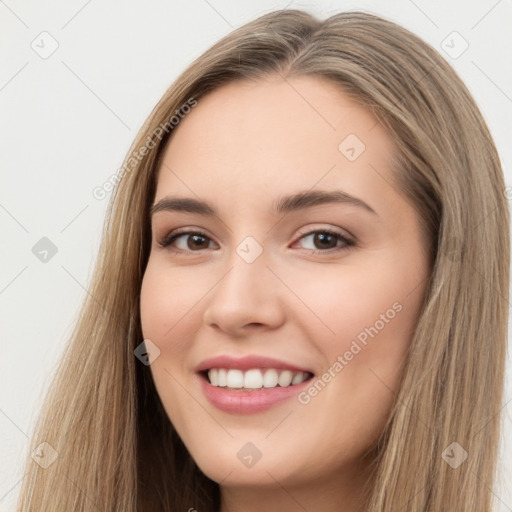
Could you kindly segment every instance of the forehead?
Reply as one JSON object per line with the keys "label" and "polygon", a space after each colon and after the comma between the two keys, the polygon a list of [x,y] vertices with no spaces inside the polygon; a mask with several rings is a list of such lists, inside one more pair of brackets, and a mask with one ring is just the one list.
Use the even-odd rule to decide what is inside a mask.
{"label": "forehead", "polygon": [[347,192],[358,195],[367,187],[366,197],[393,194],[391,160],[394,150],[391,139],[369,110],[347,96],[339,86],[327,80],[315,77],[297,77],[284,80],[279,76],[255,82],[239,81],[220,87],[199,100],[197,105],[175,128],[165,151],[158,177],[156,200],[171,192],[208,197],[226,194],[234,201],[263,200],[296,190],[341,188]]}

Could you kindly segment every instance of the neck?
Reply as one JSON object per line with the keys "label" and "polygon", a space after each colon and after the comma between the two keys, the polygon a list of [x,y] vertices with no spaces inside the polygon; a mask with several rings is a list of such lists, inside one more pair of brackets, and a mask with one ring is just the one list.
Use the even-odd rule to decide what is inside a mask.
{"label": "neck", "polygon": [[307,511],[324,512],[363,512],[365,503],[365,485],[367,481],[367,472],[361,468],[351,468],[350,474],[342,475],[337,474],[330,477],[324,476],[313,482],[303,483],[293,485],[285,482],[280,482],[272,477],[275,484],[247,486],[221,486],[221,495],[220,512],[262,512],[303,512]]}

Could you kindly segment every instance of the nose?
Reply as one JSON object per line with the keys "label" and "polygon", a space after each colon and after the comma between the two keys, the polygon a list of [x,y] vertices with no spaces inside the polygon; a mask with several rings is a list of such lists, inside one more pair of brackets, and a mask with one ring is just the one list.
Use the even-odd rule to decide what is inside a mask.
{"label": "nose", "polygon": [[205,325],[222,331],[234,337],[241,337],[255,329],[267,330],[279,327],[284,321],[284,314],[283,299],[285,292],[285,287],[280,282],[275,273],[268,268],[266,258],[262,255],[249,264],[235,252],[229,262],[229,268],[208,296],[209,301],[202,317]]}

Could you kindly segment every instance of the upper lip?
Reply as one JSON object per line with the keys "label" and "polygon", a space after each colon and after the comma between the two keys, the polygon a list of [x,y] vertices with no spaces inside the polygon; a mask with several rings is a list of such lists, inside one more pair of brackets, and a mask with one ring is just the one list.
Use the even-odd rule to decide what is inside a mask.
{"label": "upper lip", "polygon": [[300,371],[305,372],[313,373],[311,370],[277,359],[259,355],[250,355],[239,358],[235,358],[225,355],[214,356],[203,361],[196,367],[195,371],[200,372],[214,368],[232,369],[247,370],[257,368],[270,368],[288,370],[296,372]]}

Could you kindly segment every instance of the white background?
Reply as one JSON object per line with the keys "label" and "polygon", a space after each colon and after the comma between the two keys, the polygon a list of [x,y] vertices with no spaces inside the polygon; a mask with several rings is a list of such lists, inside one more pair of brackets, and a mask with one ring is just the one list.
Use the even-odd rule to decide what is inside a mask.
{"label": "white background", "polygon": [[[343,10],[367,10],[396,21],[426,40],[450,61],[471,90],[489,125],[501,157],[507,183],[511,186],[512,70],[510,24],[512,17],[512,0],[446,1],[405,0],[393,1],[321,1],[317,2],[206,0],[180,1],[131,1],[69,0],[65,2],[0,0],[0,35],[3,51],[0,87],[2,148],[0,154],[1,167],[0,218],[2,229],[0,277],[1,338],[0,409],[0,510],[13,511],[29,437],[42,398],[86,292],[99,244],[108,198],[96,200],[91,191],[118,170],[133,138],[154,105],[183,68],[226,33],[264,13],[279,8],[303,8],[323,18]],[[504,425],[500,482],[496,489],[495,511],[512,511],[512,478],[511,366],[509,353],[507,383],[503,417]],[[467,50],[455,60],[445,53],[440,43],[455,30],[470,44]],[[59,43],[56,52],[44,60],[30,47],[45,30]],[[35,257],[31,248],[43,237],[47,237],[58,247],[58,253],[45,264]]]}

